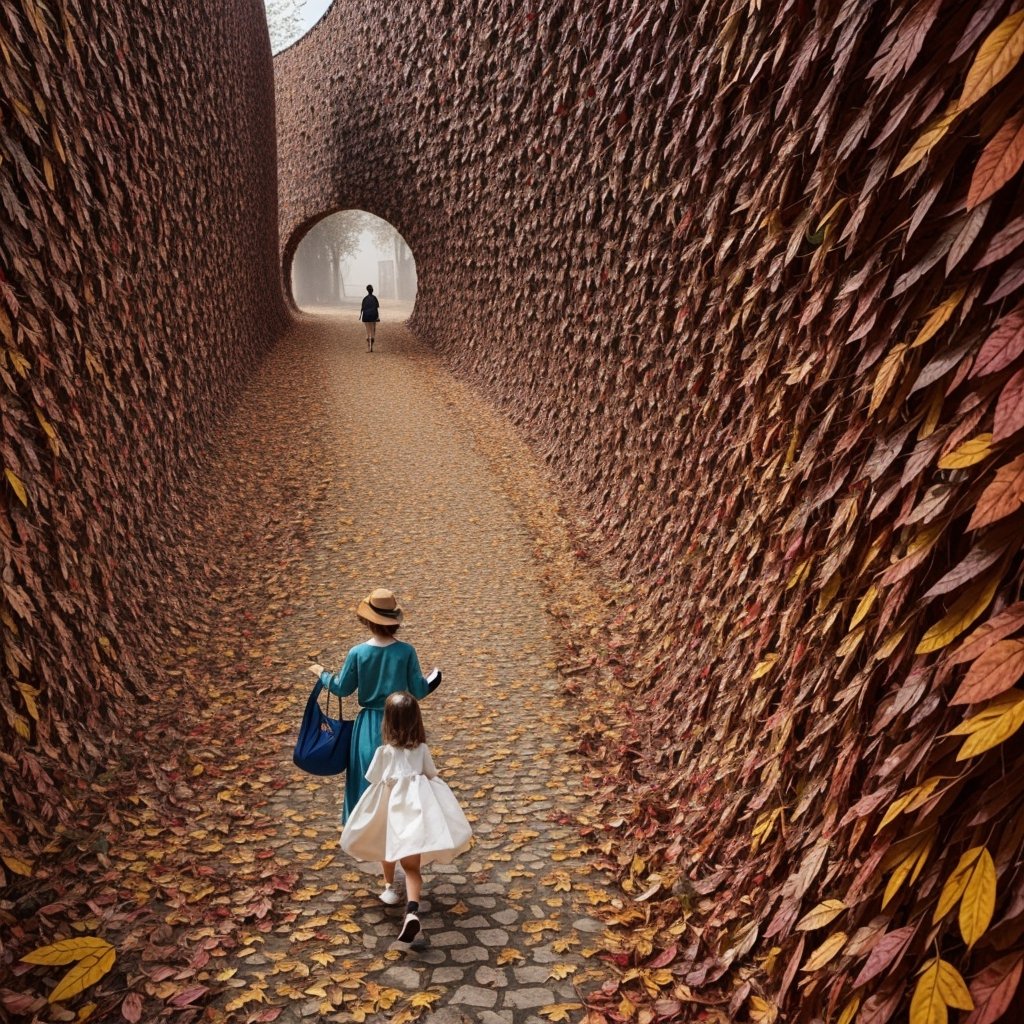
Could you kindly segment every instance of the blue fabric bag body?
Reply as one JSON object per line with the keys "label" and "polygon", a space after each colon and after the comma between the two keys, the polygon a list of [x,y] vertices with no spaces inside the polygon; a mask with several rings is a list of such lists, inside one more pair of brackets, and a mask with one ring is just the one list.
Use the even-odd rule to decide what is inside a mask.
{"label": "blue fabric bag body", "polygon": [[[339,718],[333,719],[319,707],[319,696],[324,687],[321,681],[317,680],[308,700],[293,755],[294,764],[308,773],[321,776],[336,775],[345,772],[349,761],[349,753],[353,722],[344,719],[339,696]],[[329,713],[330,690],[328,691],[327,708]]]}

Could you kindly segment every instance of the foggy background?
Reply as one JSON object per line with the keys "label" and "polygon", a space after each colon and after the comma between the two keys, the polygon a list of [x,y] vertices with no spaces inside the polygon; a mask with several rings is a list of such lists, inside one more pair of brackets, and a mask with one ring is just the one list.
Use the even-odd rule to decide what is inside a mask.
{"label": "foggy background", "polygon": [[288,47],[308,32],[323,15],[331,4],[332,0],[265,0],[272,50],[275,54]]}
{"label": "foggy background", "polygon": [[381,315],[408,317],[416,296],[416,269],[412,253],[402,237],[387,221],[361,210],[348,210],[333,214],[316,223],[299,242],[292,264],[292,293],[297,305],[302,309],[358,308],[368,284],[372,284],[382,307]]}

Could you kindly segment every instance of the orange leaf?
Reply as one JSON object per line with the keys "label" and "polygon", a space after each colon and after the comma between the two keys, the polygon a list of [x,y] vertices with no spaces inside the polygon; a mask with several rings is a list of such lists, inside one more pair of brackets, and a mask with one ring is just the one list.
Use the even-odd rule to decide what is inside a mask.
{"label": "orange leaf", "polygon": [[968,529],[975,529],[988,525],[1013,513],[1024,503],[1024,454],[998,470],[993,481],[985,490],[980,497],[968,525]]}
{"label": "orange leaf", "polygon": [[1007,120],[984,149],[973,174],[968,194],[967,210],[974,208],[992,195],[1016,174],[1024,161],[1024,109]]}
{"label": "orange leaf", "polygon": [[954,705],[977,703],[991,698],[1014,686],[1024,673],[1024,640],[1011,639],[998,642],[975,661],[950,702]]}

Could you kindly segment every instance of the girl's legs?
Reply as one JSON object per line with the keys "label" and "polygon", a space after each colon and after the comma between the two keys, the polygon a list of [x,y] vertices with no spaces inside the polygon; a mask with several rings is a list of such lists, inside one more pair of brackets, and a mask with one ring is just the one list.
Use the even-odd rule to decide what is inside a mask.
{"label": "girl's legs", "polygon": [[395,945],[400,948],[409,949],[420,931],[421,927],[418,915],[420,897],[422,885],[422,878],[420,870],[421,860],[420,854],[400,859],[406,878],[406,883],[408,899],[404,921]]}
{"label": "girl's legs", "polygon": [[367,322],[367,339],[370,351],[372,352],[375,338],[375,334],[376,322],[370,321],[372,322]]}
{"label": "girl's legs", "polygon": [[[420,869],[421,859],[420,854],[410,857],[402,858],[401,862],[406,878],[406,887],[408,900],[418,905],[412,912],[417,911],[422,887],[422,878]],[[391,865],[392,877],[394,872],[394,865]]]}
{"label": "girl's legs", "polygon": [[381,861],[381,864],[385,882],[384,890],[379,895],[380,901],[390,906],[395,906],[401,903],[402,899],[399,890],[395,884],[396,862]]}

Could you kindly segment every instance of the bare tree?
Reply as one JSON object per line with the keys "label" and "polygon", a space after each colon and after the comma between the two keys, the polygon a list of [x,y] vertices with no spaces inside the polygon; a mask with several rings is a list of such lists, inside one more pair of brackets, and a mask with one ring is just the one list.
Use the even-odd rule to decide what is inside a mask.
{"label": "bare tree", "polygon": [[302,9],[305,5],[305,0],[265,0],[265,5],[272,50],[274,54],[290,45],[301,35],[303,27]]}

